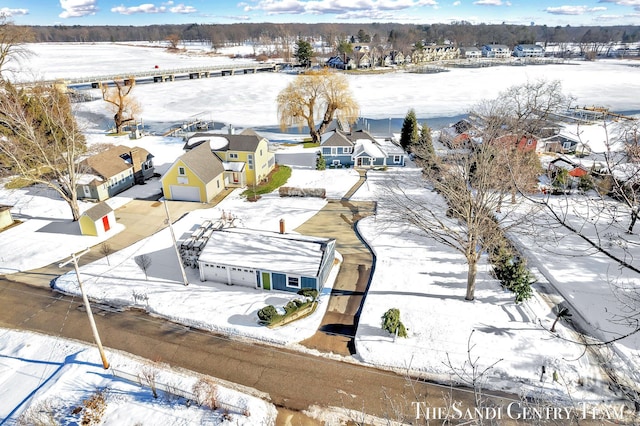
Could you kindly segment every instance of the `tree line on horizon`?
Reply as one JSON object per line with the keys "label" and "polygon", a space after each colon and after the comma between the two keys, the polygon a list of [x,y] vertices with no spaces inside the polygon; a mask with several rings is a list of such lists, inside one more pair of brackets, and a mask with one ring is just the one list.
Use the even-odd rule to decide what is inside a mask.
{"label": "tree line on horizon", "polygon": [[504,44],[512,47],[517,44],[545,43],[609,43],[614,42],[631,43],[640,41],[640,26],[627,25],[613,26],[577,26],[517,25],[473,24],[463,21],[446,24],[427,24],[371,23],[354,24],[340,23],[319,23],[315,24],[293,23],[284,24],[272,23],[200,24],[170,24],[139,26],[112,26],[108,25],[88,26],[76,25],[30,26],[35,42],[114,42],[137,41],[163,42],[173,35],[183,40],[199,41],[211,44],[214,49],[225,45],[252,42],[256,44],[277,44],[298,39],[322,41],[329,46],[333,46],[344,40],[354,43],[369,44],[387,44],[394,49],[399,50],[409,47],[418,41],[429,44],[453,43],[459,46],[480,46],[486,44]]}

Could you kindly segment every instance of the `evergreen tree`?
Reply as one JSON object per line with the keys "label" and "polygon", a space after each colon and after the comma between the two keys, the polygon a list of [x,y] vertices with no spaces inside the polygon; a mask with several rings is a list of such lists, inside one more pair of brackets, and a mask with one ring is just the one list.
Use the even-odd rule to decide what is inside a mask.
{"label": "evergreen tree", "polygon": [[313,56],[313,49],[310,43],[302,39],[298,39],[296,43],[295,51],[294,56],[301,65],[308,68],[311,64],[311,59]]}
{"label": "evergreen tree", "polygon": [[411,150],[415,154],[417,158],[424,161],[428,164],[432,164],[435,159],[435,151],[433,145],[431,131],[430,127],[425,123],[420,127],[420,134],[418,140]]}
{"label": "evergreen tree", "polygon": [[325,170],[326,168],[326,161],[324,157],[323,157],[321,153],[318,154],[316,161],[316,169],[319,170]]}
{"label": "evergreen tree", "polygon": [[418,125],[416,115],[414,109],[410,109],[404,119],[401,131],[400,145],[408,152],[409,147],[417,142],[419,137],[418,130]]}
{"label": "evergreen tree", "polygon": [[491,257],[491,261],[493,265],[493,273],[503,286],[515,293],[515,302],[519,303],[530,298],[534,294],[531,286],[535,281],[529,270],[527,269],[525,260],[514,254],[509,248],[502,246],[494,251]]}

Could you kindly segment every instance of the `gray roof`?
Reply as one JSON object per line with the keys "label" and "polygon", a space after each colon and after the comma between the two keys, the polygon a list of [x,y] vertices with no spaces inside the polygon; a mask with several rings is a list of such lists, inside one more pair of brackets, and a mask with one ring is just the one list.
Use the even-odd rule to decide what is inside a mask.
{"label": "gray roof", "polygon": [[349,140],[345,134],[336,130],[333,134],[321,143],[322,146],[353,146],[353,143]]}
{"label": "gray roof", "polygon": [[195,174],[205,183],[208,183],[224,172],[224,168],[221,160],[215,155],[212,152],[208,141],[204,141],[204,142],[182,155],[178,160],[180,160]]}
{"label": "gray roof", "polygon": [[107,203],[103,201],[90,208],[81,214],[88,217],[95,222],[108,214],[114,210],[107,204]]}
{"label": "gray roof", "polygon": [[359,140],[366,139],[371,141],[376,142],[376,140],[371,134],[364,130],[360,129],[361,130],[356,130],[345,134],[347,138],[353,142],[355,142]]}
{"label": "gray roof", "polygon": [[[106,179],[110,178],[133,167],[140,170],[140,164],[154,157],[146,149],[138,147],[129,147],[122,145],[117,145],[111,147],[84,160],[83,164],[87,166],[97,174]],[[133,164],[125,158],[131,155],[133,156]]]}
{"label": "gray roof", "polygon": [[256,151],[258,145],[264,138],[258,135],[257,133],[249,134],[229,135],[216,133],[194,133],[185,144],[184,149],[193,149],[203,143],[209,138],[215,139],[224,138],[229,142],[227,146],[223,147],[214,146],[213,151],[231,151],[254,152]]}

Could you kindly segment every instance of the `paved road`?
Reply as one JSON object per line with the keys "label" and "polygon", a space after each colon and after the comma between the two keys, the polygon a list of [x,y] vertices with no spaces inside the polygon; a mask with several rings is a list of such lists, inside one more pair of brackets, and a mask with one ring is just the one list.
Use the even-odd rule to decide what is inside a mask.
{"label": "paved road", "polygon": [[[410,404],[415,401],[428,401],[437,406],[443,406],[443,394],[453,393],[454,399],[470,403],[473,396],[466,392],[438,387],[417,381],[409,381],[400,375],[363,366],[300,353],[286,349],[232,340],[211,333],[198,331],[133,310],[115,312],[94,306],[96,322],[104,347],[117,349],[152,360],[163,362],[250,387],[269,394],[273,403],[291,410],[305,410],[312,406],[329,407],[343,407],[384,417],[397,416],[392,411],[398,409],[404,411],[407,420],[411,420],[416,410]],[[0,279],[0,326],[35,331],[50,335],[92,342],[92,336],[80,298],[62,295],[48,289]],[[96,348],[96,359],[99,363],[99,356]]]}

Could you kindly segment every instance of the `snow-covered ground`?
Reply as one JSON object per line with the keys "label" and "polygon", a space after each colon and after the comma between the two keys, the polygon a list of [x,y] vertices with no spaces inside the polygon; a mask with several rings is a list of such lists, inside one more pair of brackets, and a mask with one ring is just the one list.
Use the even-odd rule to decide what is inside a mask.
{"label": "snow-covered ground", "polygon": [[[544,392],[549,399],[571,397],[588,403],[612,399],[605,389],[590,357],[580,357],[583,348],[560,338],[573,339],[573,333],[560,322],[558,336],[546,332],[555,316],[540,295],[519,306],[491,277],[486,263],[480,269],[475,303],[463,301],[466,281],[464,257],[411,232],[401,225],[388,227],[383,216],[363,219],[357,226],[378,257],[375,271],[360,319],[356,342],[356,360],[445,380],[464,367],[470,337],[474,356],[482,366],[498,362],[491,371],[488,386],[517,393]],[[284,304],[292,295],[233,288],[200,282],[194,271],[187,271],[190,285],[183,287],[178,269],[171,267],[170,236],[167,229],[120,252],[80,269],[89,297],[124,304],[142,303],[150,312],[200,328],[221,331],[290,346],[316,331],[323,311],[276,331],[257,326],[255,312],[266,304]],[[540,78],[562,80],[565,91],[575,96],[579,105],[604,105],[615,111],[640,110],[636,94],[640,92],[640,81],[632,62],[614,60],[541,66],[458,69],[445,73],[423,75],[400,73],[349,77],[351,88],[362,109],[362,115],[371,118],[402,117],[413,107],[421,118],[464,114],[473,104],[515,84]],[[137,86],[134,93],[143,106],[143,120],[171,123],[199,115],[238,127],[277,125],[275,98],[292,76],[268,73]],[[52,263],[97,241],[77,235],[61,240],[58,229],[74,227],[64,204],[47,191],[30,188],[21,190],[0,190],[0,204],[14,205],[13,211],[24,223],[0,234],[0,271],[7,273]],[[584,244],[570,235],[561,241],[572,253],[555,253],[522,238],[521,242],[542,283],[550,281],[594,327],[607,328],[617,305],[605,276],[612,264],[584,249]],[[145,69],[155,66],[176,68],[229,59],[170,54],[161,49],[122,46],[34,45],[39,55],[31,59],[34,68],[46,73],[45,78],[116,73]],[[325,201],[317,199],[288,199],[269,194],[253,204],[245,201],[235,191],[214,209],[193,211],[174,225],[179,236],[206,219],[219,218],[223,210],[236,216],[241,227],[276,231],[281,217],[292,230],[324,206]],[[160,173],[181,153],[181,139],[147,136],[135,141],[104,136],[111,114],[101,100],[77,105],[91,143],[107,142],[140,145],[151,152]],[[342,196],[358,178],[352,170],[330,170],[323,172],[294,167],[290,184],[298,186],[325,186],[329,198]],[[408,167],[401,170],[369,173],[368,183],[357,192],[353,199],[385,201],[379,186],[392,175],[417,173],[417,169]],[[380,316],[389,308],[398,307],[410,333],[408,338],[395,340],[380,329]],[[132,259],[143,252],[152,257],[149,283]],[[629,360],[638,356],[638,338],[627,338],[618,343]],[[74,275],[69,274],[57,281],[67,291],[78,292]],[[43,247],[55,241],[61,254],[57,260],[50,250],[33,250],[33,240]],[[115,208],[136,195],[137,187],[110,201]],[[85,58],[70,69],[65,58]],[[142,187],[146,192],[160,189],[156,181]],[[35,389],[26,385],[21,389],[26,400]],[[2,355],[17,356],[9,344]],[[626,281],[637,287],[638,276],[631,276]],[[14,232],[32,243],[22,245]],[[21,373],[20,367],[12,367],[14,375]],[[579,284],[590,282],[588,292]],[[100,60],[106,57],[132,60]],[[560,381],[552,380],[556,371]]]}
{"label": "snow-covered ground", "polygon": [[[85,424],[120,425],[129,424],[213,425],[222,424],[239,425],[274,424],[277,413],[274,405],[266,402],[258,392],[251,392],[221,381],[211,382],[211,378],[183,370],[175,370],[161,363],[155,363],[113,350],[107,350],[110,370],[104,371],[101,361],[96,362],[96,349],[80,343],[64,339],[0,328],[0,419],[2,424],[14,424],[18,418],[23,425]],[[215,411],[198,402],[206,400],[197,392],[198,382],[205,386],[212,383],[220,402],[221,408]],[[104,397],[104,402],[94,404],[95,409],[91,410],[85,401],[97,401]],[[92,419],[92,412],[99,423],[84,423],[83,419]],[[150,384],[156,386],[158,398],[154,397]],[[106,409],[102,415],[97,415],[99,408]]]}

